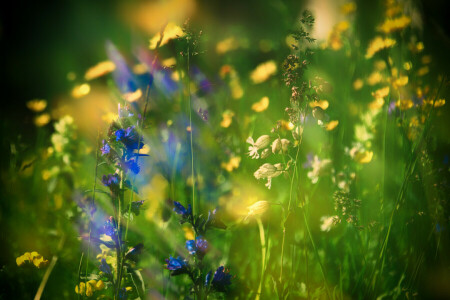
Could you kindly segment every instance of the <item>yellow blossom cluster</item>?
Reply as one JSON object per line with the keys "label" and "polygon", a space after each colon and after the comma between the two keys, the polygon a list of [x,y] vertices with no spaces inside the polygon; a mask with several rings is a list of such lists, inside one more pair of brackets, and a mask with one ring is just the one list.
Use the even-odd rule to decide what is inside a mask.
{"label": "yellow blossom cluster", "polygon": [[105,283],[101,280],[95,281],[97,280],[90,280],[85,283],[86,282],[80,282],[80,284],[75,287],[75,292],[80,295],[85,295],[89,297],[93,296],[94,292],[97,291],[103,290],[105,287]]}
{"label": "yellow blossom cluster", "polygon": [[386,19],[377,29],[377,30],[386,34],[402,30],[408,26],[409,26],[411,22],[411,18],[407,16],[403,15],[402,16],[392,19]]}
{"label": "yellow blossom cluster", "polygon": [[388,38],[383,38],[379,36],[376,36],[370,43],[366,53],[366,58],[371,58],[375,55],[374,54],[380,51],[385,49],[392,48],[396,43],[396,41],[392,39]]}
{"label": "yellow blossom cluster", "polygon": [[22,266],[26,264],[27,263],[31,263],[37,267],[38,268],[44,267],[48,264],[48,260],[44,259],[44,257],[37,252],[33,251],[34,252],[26,252],[22,255],[16,258],[16,262],[18,266]]}

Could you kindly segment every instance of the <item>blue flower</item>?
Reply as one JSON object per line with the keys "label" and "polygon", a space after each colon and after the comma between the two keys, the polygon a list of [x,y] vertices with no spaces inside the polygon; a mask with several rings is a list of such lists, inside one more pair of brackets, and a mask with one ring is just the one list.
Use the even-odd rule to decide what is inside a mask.
{"label": "blue flower", "polygon": [[171,255],[170,258],[165,260],[167,264],[166,267],[167,269],[171,271],[171,276],[179,275],[187,272],[188,263],[179,256],[177,258],[173,258]]}
{"label": "blue flower", "polygon": [[211,282],[212,272],[213,271],[209,271],[206,276],[205,279],[205,287],[209,286],[210,282]]}
{"label": "blue flower", "polygon": [[231,280],[232,276],[229,274],[228,270],[224,271],[226,269],[222,266],[220,266],[215,272],[212,281],[212,287],[216,290],[220,292],[226,291],[226,290],[230,284],[231,286]]}
{"label": "blue flower", "polygon": [[103,144],[101,148],[102,155],[106,155],[110,153],[111,148],[108,143],[104,140],[103,139],[102,144]]}
{"label": "blue flower", "polygon": [[106,186],[110,188],[111,192],[117,192],[120,188],[120,176],[117,174],[107,174],[109,175],[104,175],[102,179],[102,183]]}
{"label": "blue flower", "polygon": [[109,236],[111,237],[115,237],[116,235],[117,230],[117,226],[116,222],[112,216],[105,221],[104,228],[104,233]]}
{"label": "blue flower", "polygon": [[192,211],[191,209],[191,205],[189,204],[187,209],[179,202],[178,201],[174,201],[174,206],[175,206],[173,210],[178,214],[182,215],[184,217],[190,215]]}
{"label": "blue flower", "polygon": [[101,264],[99,267],[99,270],[107,275],[111,275],[111,270],[109,265],[107,264],[105,259],[103,258],[102,257]]}
{"label": "blue flower", "polygon": [[197,237],[195,241],[193,240],[188,240],[186,243],[186,248],[189,252],[192,255],[197,253],[198,255],[203,256],[206,252],[208,248],[208,243],[206,240],[199,236],[200,237]]}
{"label": "blue flower", "polygon": [[137,133],[135,126],[131,126],[125,129],[119,129],[115,131],[116,141],[122,142],[125,147],[130,151],[140,149],[144,146],[143,141],[143,137]]}
{"label": "blue flower", "polygon": [[134,174],[138,174],[140,170],[140,168],[137,162],[133,159],[126,161],[124,164],[125,169],[130,171]]}

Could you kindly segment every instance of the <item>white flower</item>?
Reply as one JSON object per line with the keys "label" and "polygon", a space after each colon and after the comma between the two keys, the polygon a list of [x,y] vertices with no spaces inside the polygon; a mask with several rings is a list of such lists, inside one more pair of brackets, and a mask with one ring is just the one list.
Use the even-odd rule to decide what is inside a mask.
{"label": "white flower", "polygon": [[271,147],[272,147],[272,151],[274,154],[279,153],[277,154],[285,153],[287,152],[290,141],[286,139],[282,139],[278,138],[279,139],[274,140]]}
{"label": "white flower", "polygon": [[259,150],[261,150],[265,148],[269,145],[270,141],[270,139],[269,135],[262,135],[254,142],[253,138],[251,137],[250,137],[245,141],[250,144],[252,145],[249,148],[249,156],[253,158],[254,159],[258,159],[259,157],[258,149]]}
{"label": "white flower", "polygon": [[281,164],[277,164],[273,165],[269,163],[266,163],[261,166],[260,166],[258,170],[254,172],[254,175],[256,179],[263,179],[267,178],[268,182],[266,183],[266,187],[271,188],[271,182],[272,178],[276,177],[282,174],[283,172],[283,168]]}
{"label": "white flower", "polygon": [[320,160],[317,155],[315,155],[312,162],[311,163],[312,170],[307,173],[308,178],[310,178],[313,184],[317,183],[319,176],[325,175],[326,174],[330,171],[331,165],[331,161],[330,159],[326,159]]}
{"label": "white flower", "polygon": [[331,228],[335,226],[338,218],[338,216],[322,216],[321,219],[322,224],[321,225],[321,231],[324,231],[328,232],[332,229]]}

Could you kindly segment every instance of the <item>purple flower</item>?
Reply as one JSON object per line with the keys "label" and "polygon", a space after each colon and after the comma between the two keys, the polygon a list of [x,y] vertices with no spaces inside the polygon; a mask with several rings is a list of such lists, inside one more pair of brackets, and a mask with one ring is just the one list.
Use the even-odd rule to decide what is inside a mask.
{"label": "purple flower", "polygon": [[222,266],[220,266],[215,272],[212,281],[212,287],[216,290],[220,292],[225,292],[228,287],[231,283],[231,279],[232,277],[226,269]]}
{"label": "purple flower", "polygon": [[178,201],[174,201],[174,208],[173,210],[178,214],[183,215],[181,216],[185,217],[191,214],[192,210],[191,209],[191,205],[189,204],[187,209],[179,202]]}
{"label": "purple flower", "polygon": [[111,216],[105,221],[104,228],[104,232],[107,236],[114,237],[116,236],[117,230],[117,226],[116,222],[112,216]]}
{"label": "purple flower", "polygon": [[129,151],[140,149],[144,146],[143,141],[143,137],[137,133],[135,126],[131,126],[125,129],[119,129],[115,131],[116,141],[122,142],[123,144],[127,149]]}
{"label": "purple flower", "polygon": [[396,109],[396,105],[395,101],[391,101],[393,102],[390,102],[388,109],[388,114],[392,114],[395,110]]}
{"label": "purple flower", "polygon": [[103,139],[102,144],[103,144],[101,148],[102,155],[106,155],[110,153],[111,148],[108,143],[104,140]]}
{"label": "purple flower", "polygon": [[120,176],[117,174],[107,174],[109,175],[104,175],[102,179],[102,183],[106,186],[110,188],[111,192],[115,193],[119,191],[120,187]]}
{"label": "purple flower", "polygon": [[99,267],[99,270],[107,275],[111,275],[111,270],[109,265],[107,264],[105,259],[103,258],[102,257],[101,263]]}
{"label": "purple flower", "polygon": [[192,256],[193,255],[197,253],[197,255],[202,256],[205,254],[208,248],[208,242],[200,236],[195,239],[197,240],[188,240],[186,243],[186,248]]}

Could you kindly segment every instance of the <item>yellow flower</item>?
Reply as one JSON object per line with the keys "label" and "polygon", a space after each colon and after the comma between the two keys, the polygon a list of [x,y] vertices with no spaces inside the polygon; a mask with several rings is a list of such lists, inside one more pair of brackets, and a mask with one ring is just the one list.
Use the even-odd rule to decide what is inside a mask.
{"label": "yellow flower", "polygon": [[75,292],[80,295],[84,295],[86,291],[86,286],[84,282],[80,282],[80,284],[75,287]]}
{"label": "yellow flower", "polygon": [[28,109],[29,109],[35,112],[40,112],[44,110],[47,106],[47,104],[46,100],[40,99],[33,99],[35,100],[28,101],[26,104]]}
{"label": "yellow flower", "polygon": [[355,3],[353,2],[350,2],[343,4],[340,8],[342,14],[347,15],[352,13],[355,12],[357,7]]}
{"label": "yellow flower", "polygon": [[135,90],[137,91],[125,93],[123,96],[126,101],[131,103],[134,102],[138,101],[142,96],[142,90],[140,89]]}
{"label": "yellow flower", "polygon": [[256,112],[261,112],[267,109],[269,105],[269,99],[266,95],[265,97],[262,97],[261,100],[253,104],[251,108]]}
{"label": "yellow flower", "polygon": [[277,67],[275,61],[271,60],[260,64],[251,72],[250,77],[253,83],[257,84],[261,83],[265,81],[271,76],[277,72]]}
{"label": "yellow flower", "polygon": [[222,162],[221,167],[229,172],[232,172],[233,170],[238,168],[240,164],[241,158],[242,157],[234,156],[233,157],[232,156],[228,162]]}
{"label": "yellow flower", "polygon": [[407,110],[413,107],[414,105],[413,101],[410,99],[401,99],[396,102],[396,106],[399,107],[400,110]]}
{"label": "yellow flower", "polygon": [[377,83],[381,82],[383,78],[382,77],[381,73],[377,72],[372,72],[367,79],[368,84],[372,86],[377,84]]}
{"label": "yellow flower", "polygon": [[32,263],[38,268],[44,267],[48,264],[48,260],[45,260],[42,255],[35,251],[31,252],[25,252],[23,255],[16,258],[16,263],[18,266],[22,266],[26,263]]}
{"label": "yellow flower", "polygon": [[377,30],[386,33],[386,34],[401,30],[407,27],[411,22],[411,18],[407,16],[403,15],[399,17],[394,19],[386,19],[383,23],[383,24],[378,27]]}
{"label": "yellow flower", "polygon": [[233,116],[234,116],[234,112],[230,111],[231,110],[226,110],[222,115],[223,118],[220,124],[220,126],[224,128],[228,128],[231,125]]}
{"label": "yellow flower", "polygon": [[91,89],[89,84],[85,83],[84,84],[78,85],[74,87],[71,93],[72,97],[75,98],[80,98],[87,95],[90,91]]}
{"label": "yellow flower", "polygon": [[319,107],[323,110],[326,110],[329,106],[329,102],[326,100],[320,100],[318,101],[313,101],[309,103],[309,106],[312,108]]}
{"label": "yellow flower", "polygon": [[176,59],[175,57],[172,57],[165,59],[161,62],[162,66],[169,68],[174,66],[175,64],[176,66]]}
{"label": "yellow flower", "polygon": [[[445,99],[441,99],[434,101],[434,107],[441,107],[445,105]],[[433,105],[433,100],[431,99],[427,99],[429,100],[424,100],[424,105]]]}
{"label": "yellow flower", "polygon": [[153,50],[158,46],[160,47],[168,43],[170,40],[178,38],[184,36],[185,34],[182,29],[182,28],[171,22],[169,23],[168,23],[164,30],[162,39],[159,45],[158,44],[161,38],[161,33],[159,32],[150,40],[149,47],[152,51]]}
{"label": "yellow flower", "polygon": [[426,75],[429,71],[429,70],[428,66],[425,66],[421,68],[417,71],[417,76],[422,76]]}
{"label": "yellow flower", "polygon": [[365,150],[367,151],[357,152],[354,157],[354,158],[356,162],[363,164],[369,163],[372,160],[373,156],[373,152],[371,151],[369,151]]}
{"label": "yellow flower", "polygon": [[381,108],[384,104],[385,102],[383,98],[376,98],[376,99],[369,103],[369,109],[373,110],[377,110]]}
{"label": "yellow flower", "polygon": [[44,113],[34,118],[34,123],[37,127],[41,127],[44,126],[50,122],[51,118],[49,114],[48,113]]}
{"label": "yellow flower", "polygon": [[228,38],[218,42],[216,46],[216,52],[219,54],[225,54],[225,53],[236,49],[239,47],[239,43],[237,39],[234,37],[230,37]]}
{"label": "yellow flower", "polygon": [[327,131],[331,131],[335,129],[338,126],[339,122],[338,120],[333,120],[325,124],[325,128]]}
{"label": "yellow flower", "polygon": [[140,75],[148,72],[148,69],[146,65],[141,63],[137,63],[139,64],[134,65],[132,70],[134,71],[132,72],[138,75]]}
{"label": "yellow flower", "polygon": [[393,81],[393,84],[392,82],[394,88],[398,88],[399,87],[404,86],[409,83],[407,82],[409,81],[408,76],[401,76],[399,77]]}
{"label": "yellow flower", "polygon": [[87,70],[84,77],[88,81],[102,76],[114,71],[116,67],[114,63],[111,61],[103,61],[92,67]]}
{"label": "yellow flower", "polygon": [[364,84],[362,80],[358,78],[359,79],[357,79],[353,82],[353,86],[354,90],[360,90],[363,86]]}
{"label": "yellow flower", "polygon": [[366,53],[366,58],[370,58],[374,56],[374,54],[380,51],[385,49],[392,48],[396,43],[396,41],[392,39],[388,38],[383,38],[379,36],[376,36],[370,43]]}

